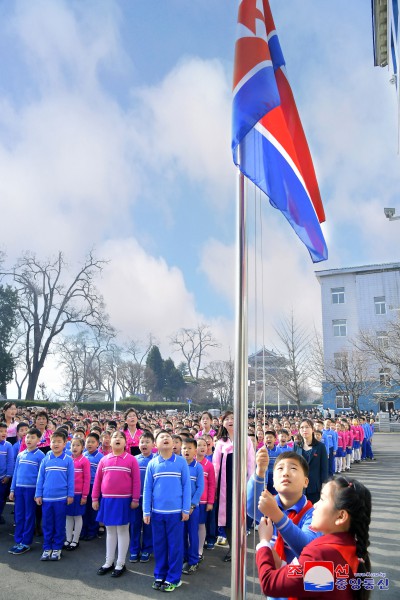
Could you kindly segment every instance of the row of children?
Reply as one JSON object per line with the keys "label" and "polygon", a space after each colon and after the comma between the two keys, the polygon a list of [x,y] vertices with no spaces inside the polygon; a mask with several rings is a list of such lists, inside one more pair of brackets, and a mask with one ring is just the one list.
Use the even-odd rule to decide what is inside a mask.
{"label": "row of children", "polygon": [[[70,446],[71,457],[66,451],[67,433],[61,428],[52,433],[50,440],[51,451],[45,455],[38,447],[41,437],[39,429],[30,428],[24,439],[25,449],[18,453],[12,479],[10,497],[15,503],[15,545],[8,551],[13,554],[22,554],[29,551],[33,536],[36,516],[35,504],[42,507],[42,521],[44,538],[42,560],[60,560],[62,549],[71,550],[78,548],[84,517],[91,511],[97,521],[104,524],[107,532],[106,545],[106,561],[98,571],[99,576],[109,572],[114,577],[119,577],[126,569],[125,564],[128,548],[131,562],[147,562],[154,548],[155,562],[155,588],[172,591],[179,586],[181,573],[194,573],[202,557],[206,533],[206,515],[213,507],[215,496],[215,478],[213,465],[206,459],[207,445],[205,440],[185,439],[181,446],[182,456],[173,452],[174,441],[169,433],[161,429],[156,438],[157,454],[153,453],[154,441],[153,434],[144,430],[139,439],[140,454],[136,457],[126,451],[127,437],[123,431],[114,431],[111,435],[111,451],[104,455],[98,450],[99,436],[92,431],[84,441],[78,431],[74,434]],[[5,440],[6,426],[0,428],[3,444],[8,450],[12,447]],[[90,528],[92,514],[89,513],[88,523]]]}
{"label": "row of children", "polygon": [[[328,418],[324,421],[318,418],[313,420],[314,435],[317,441],[325,444],[329,462],[329,474],[338,473],[349,471],[352,463],[369,460],[375,460],[372,449],[372,439],[374,432],[373,424],[368,423],[366,417],[354,418],[350,420],[343,417],[335,421]],[[249,435],[256,439],[256,449],[260,448],[265,444],[271,448],[275,447],[277,451],[292,449],[295,443],[301,443],[300,421],[296,423],[283,422],[284,427],[277,421],[269,423],[266,428],[259,427],[255,433],[250,430]]]}

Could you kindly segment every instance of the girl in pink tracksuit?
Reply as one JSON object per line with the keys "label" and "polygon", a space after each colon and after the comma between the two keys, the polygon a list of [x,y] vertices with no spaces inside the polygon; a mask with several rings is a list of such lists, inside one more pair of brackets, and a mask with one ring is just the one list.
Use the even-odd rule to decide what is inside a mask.
{"label": "girl in pink tracksuit", "polygon": [[345,470],[346,462],[346,439],[345,435],[344,426],[342,422],[336,422],[336,432],[338,436],[338,447],[336,452],[335,461],[335,472],[340,473]]}
{"label": "girl in pink tracksuit", "polygon": [[354,437],[353,444],[353,448],[354,452],[353,454],[354,458],[354,462],[359,463],[361,459],[361,445],[364,438],[364,431],[357,418],[354,418],[351,428]]}
{"label": "girl in pink tracksuit", "polygon": [[83,519],[82,518],[86,508],[87,497],[90,489],[90,462],[82,453],[84,449],[84,440],[80,438],[73,438],[71,445],[71,449],[74,467],[74,499],[73,503],[67,506],[66,529],[66,540],[64,544],[64,549],[71,551],[76,549],[79,545],[79,539],[82,528]]}
{"label": "girl in pink tracksuit", "polygon": [[353,432],[351,431],[349,423],[347,421],[343,422],[344,428],[344,433],[346,449],[345,464],[345,470],[350,471],[351,460],[353,448]]}
{"label": "girl in pink tracksuit", "polygon": [[200,438],[197,441],[197,461],[202,465],[204,473],[204,489],[200,500],[199,529],[199,557],[202,557],[203,553],[203,549],[206,537],[206,525],[208,513],[213,510],[213,507],[215,499],[215,472],[213,464],[206,458],[207,446],[206,442]]}
{"label": "girl in pink tracksuit", "polygon": [[[124,432],[116,431],[112,434],[111,441],[112,453],[107,454],[99,462],[93,486],[92,497],[94,510],[98,510],[97,520],[105,525],[107,533],[106,546],[106,563],[98,569],[98,574],[103,575],[110,571],[113,577],[119,577],[126,570],[125,562],[129,544],[129,526],[131,519],[131,511],[138,507],[141,488],[140,471],[137,459],[125,450],[126,444],[126,437]],[[114,569],[114,560],[118,544],[118,558]]]}

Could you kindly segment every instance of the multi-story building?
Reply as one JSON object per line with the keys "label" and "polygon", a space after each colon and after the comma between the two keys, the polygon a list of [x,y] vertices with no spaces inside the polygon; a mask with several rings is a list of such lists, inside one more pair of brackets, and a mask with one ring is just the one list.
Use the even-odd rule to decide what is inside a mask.
{"label": "multi-story building", "polygon": [[390,78],[390,82],[396,86],[398,105],[400,107],[399,67],[400,54],[399,33],[399,13],[398,0],[372,0],[372,19],[373,39],[374,61],[375,66],[389,68]]}
{"label": "multi-story building", "polygon": [[[360,332],[365,332],[383,348],[390,342],[388,332],[391,328],[390,324],[400,318],[400,263],[385,264],[317,271],[316,276],[321,286],[324,364],[325,373],[333,373],[330,381],[323,381],[324,407],[338,409],[347,408],[351,402],[350,393],[351,385],[343,385],[343,379],[339,375],[347,372],[362,380],[358,389],[362,386],[359,402],[360,409],[388,410],[395,407],[399,402],[399,386],[391,375],[391,368],[368,356],[368,360],[363,360],[363,351],[356,348]],[[352,369],[349,364],[353,355],[358,357],[354,360]],[[335,369],[338,374],[337,385],[333,384],[335,377]]]}

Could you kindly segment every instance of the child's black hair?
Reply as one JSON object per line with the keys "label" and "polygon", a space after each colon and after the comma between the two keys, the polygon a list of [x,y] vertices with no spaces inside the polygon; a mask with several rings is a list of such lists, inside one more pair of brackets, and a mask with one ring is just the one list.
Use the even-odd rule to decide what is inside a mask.
{"label": "child's black hair", "polygon": [[188,438],[183,440],[183,445],[193,445],[197,450],[197,440],[194,438]]}
{"label": "child's black hair", "polygon": [[141,434],[139,439],[145,438],[150,439],[154,444],[154,436],[151,432],[147,430],[143,430],[143,433]]}
{"label": "child's black hair", "polygon": [[[98,441],[96,442],[100,442],[100,438],[99,434],[94,431],[91,430],[86,439],[90,438],[91,437],[95,438]],[[124,436],[125,438],[125,435]]]}
{"label": "child's black hair", "polygon": [[264,438],[267,435],[271,435],[275,438],[277,437],[276,432],[275,430],[269,429],[264,432]]}
{"label": "child's black hair", "polygon": [[22,427],[28,427],[29,429],[29,424],[25,422],[19,422],[16,429],[17,433],[19,432]]}
{"label": "child's black hair", "polygon": [[6,423],[4,422],[0,422],[0,428],[5,429],[3,428],[7,429],[8,427]]}
{"label": "child's black hair", "polygon": [[[350,517],[350,527],[349,532],[355,536],[357,556],[360,560],[358,568],[358,573],[369,573],[371,570],[371,564],[368,549],[370,544],[369,535],[369,527],[371,519],[371,493],[364,485],[357,480],[342,476],[338,476],[333,481],[333,499],[336,510],[343,510],[347,511]],[[364,600],[369,597],[369,591],[362,587],[357,594],[357,598]]]}
{"label": "child's black hair", "polygon": [[58,429],[51,434],[51,439],[55,438],[56,437],[62,438],[65,443],[67,440],[67,434],[62,428]]}
{"label": "child's black hair", "polygon": [[171,436],[172,437],[170,433],[166,430],[164,429],[160,429],[157,433],[155,437],[156,442],[157,440],[159,436],[159,435],[164,433],[165,435],[165,433]]}
{"label": "child's black hair", "polygon": [[27,435],[35,435],[40,439],[42,435],[42,434],[39,429],[35,427],[32,427],[27,431]]}

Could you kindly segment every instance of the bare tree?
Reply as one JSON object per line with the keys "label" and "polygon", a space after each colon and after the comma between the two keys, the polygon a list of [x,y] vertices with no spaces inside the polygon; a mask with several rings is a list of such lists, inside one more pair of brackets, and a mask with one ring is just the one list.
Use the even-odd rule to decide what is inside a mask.
{"label": "bare tree", "polygon": [[280,326],[275,329],[280,341],[280,348],[276,347],[276,351],[287,361],[285,367],[279,370],[274,373],[274,379],[282,392],[290,401],[295,402],[299,411],[301,403],[305,398],[309,388],[310,366],[310,359],[309,346],[311,337],[307,330],[296,322],[293,311],[288,316],[282,320]]}
{"label": "bare tree", "polygon": [[100,333],[96,330],[88,329],[79,332],[75,335],[65,337],[61,342],[57,343],[56,348],[57,355],[60,365],[64,366],[65,389],[71,402],[77,402],[81,401],[87,391],[101,388],[95,386],[99,384],[98,375],[98,360],[101,355],[108,354],[112,340],[115,336],[115,332],[110,329],[107,333]]}
{"label": "bare tree", "polygon": [[123,349],[123,354],[124,358],[118,368],[118,384],[121,390],[122,396],[141,393],[144,386],[145,360],[151,348],[156,343],[151,333],[145,343],[135,340],[131,340]]}
{"label": "bare tree", "polygon": [[220,403],[221,407],[233,406],[234,392],[234,363],[232,359],[224,361],[213,361],[208,364],[205,370],[205,374],[210,378],[214,395],[217,397]]}
{"label": "bare tree", "polygon": [[201,374],[204,370],[204,361],[208,354],[208,349],[220,347],[220,345],[214,337],[208,325],[203,324],[199,324],[196,329],[182,328],[170,338],[170,342],[174,349],[181,352],[185,360],[190,378],[197,381],[199,380]]}
{"label": "bare tree", "polygon": [[101,272],[104,261],[98,260],[90,253],[75,275],[70,276],[63,255],[60,251],[56,258],[42,261],[32,254],[25,254],[17,263],[13,269],[1,272],[3,276],[13,279],[19,298],[18,308],[23,328],[25,340],[25,366],[28,376],[26,399],[34,399],[39,376],[53,343],[68,325],[87,325],[100,331],[108,327],[103,301],[94,284],[95,276]]}
{"label": "bare tree", "polygon": [[334,391],[343,398],[344,408],[347,404],[356,414],[360,414],[359,401],[362,396],[369,394],[376,389],[377,383],[376,377],[371,377],[371,360],[367,353],[359,350],[353,343],[345,348],[341,352],[337,352],[333,361],[329,362],[325,361],[321,337],[317,336],[314,341],[312,354],[313,356],[314,374],[318,374],[327,392]]}
{"label": "bare tree", "polygon": [[385,326],[385,331],[375,331],[361,330],[358,335],[355,344],[358,349],[368,355],[372,363],[375,363],[377,367],[383,374],[387,370],[390,374],[391,382],[398,385],[400,384],[400,319],[389,321]]}

